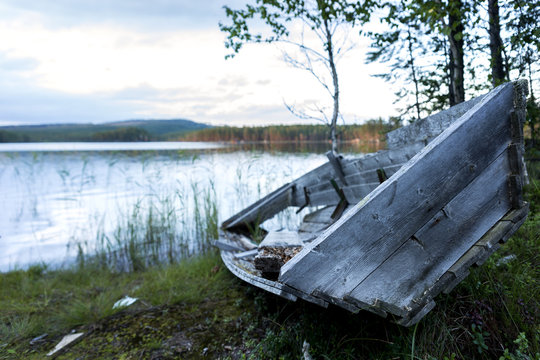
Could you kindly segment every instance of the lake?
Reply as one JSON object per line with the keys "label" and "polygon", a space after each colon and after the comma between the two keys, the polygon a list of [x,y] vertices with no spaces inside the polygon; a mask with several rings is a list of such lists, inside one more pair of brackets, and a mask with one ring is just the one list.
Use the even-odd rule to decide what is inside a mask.
{"label": "lake", "polygon": [[[216,225],[271,191],[325,162],[326,158],[322,151],[328,148],[328,144],[311,145],[307,148],[295,148],[289,144],[277,149],[262,145],[233,146],[213,143],[148,143],[68,143],[0,144],[0,271],[6,271],[42,262],[56,266],[71,263],[79,257],[105,251],[112,256],[120,251],[126,254],[142,249],[155,255],[164,251],[171,261],[201,251],[202,239],[208,240],[216,230]],[[292,210],[263,224],[269,230],[296,227],[306,210],[297,215]]]}

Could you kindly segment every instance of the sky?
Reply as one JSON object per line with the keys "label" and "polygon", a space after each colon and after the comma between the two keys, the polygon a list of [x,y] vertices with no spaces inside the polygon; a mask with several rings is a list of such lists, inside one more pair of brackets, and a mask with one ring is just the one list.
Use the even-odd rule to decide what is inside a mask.
{"label": "sky", "polygon": [[[283,60],[283,51],[294,51],[280,44],[248,44],[232,59],[224,60],[229,51],[224,47],[225,35],[219,29],[218,23],[227,21],[222,5],[239,8],[246,2],[239,0],[54,0],[0,0],[0,125],[26,125],[52,123],[95,123],[133,119],[163,119],[182,118],[213,125],[250,126],[315,122],[297,119],[286,109],[285,103],[299,108],[328,103],[328,96],[309,73],[292,67]],[[345,123],[358,123],[368,119],[394,115],[393,92],[383,80],[372,76],[385,70],[379,66],[363,63],[368,42],[359,36],[357,29],[352,29],[349,39],[355,46],[338,64],[340,82],[342,115]]]}

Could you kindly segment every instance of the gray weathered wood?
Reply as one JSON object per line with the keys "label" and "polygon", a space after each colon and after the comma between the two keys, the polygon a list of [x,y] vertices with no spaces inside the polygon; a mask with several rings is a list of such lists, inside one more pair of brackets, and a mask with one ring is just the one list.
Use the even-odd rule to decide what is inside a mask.
{"label": "gray weathered wood", "polygon": [[329,206],[313,212],[308,214],[303,218],[303,222],[306,223],[317,223],[330,224],[334,221],[330,217],[333,212],[334,208],[330,206]]}
{"label": "gray weathered wood", "polygon": [[510,194],[512,204],[512,208],[517,209],[521,208],[524,204],[523,197],[522,183],[522,179],[521,175],[509,175],[509,183],[508,190]]}
{"label": "gray weathered wood", "polygon": [[324,308],[328,308],[328,302],[327,302],[322,299],[313,296],[302,292],[284,285],[283,288],[285,290],[293,295],[320,306]]}
{"label": "gray weathered wood", "polygon": [[[358,202],[380,185],[380,182],[373,183],[347,186],[342,188],[346,198],[350,202],[348,203],[354,204]],[[340,201],[340,197],[333,188],[329,187],[327,188],[329,189],[322,191],[310,193],[310,201],[312,206],[337,205]]]}
{"label": "gray weathered wood", "polygon": [[324,230],[330,225],[326,223],[316,223],[304,222],[299,226],[298,231],[301,232],[305,232],[314,233],[318,234]]}
{"label": "gray weathered wood", "polygon": [[443,290],[443,294],[448,294],[460,283],[466,278],[469,274],[470,273],[468,269],[461,269],[461,270],[456,277],[456,274],[452,272],[446,273],[453,277],[453,280],[449,282]]}
{"label": "gray weathered wood", "polygon": [[[353,174],[346,176],[347,183],[351,185],[357,184],[372,183],[378,182],[377,169],[373,169],[364,171]],[[405,162],[400,164],[383,167],[382,168],[388,177],[392,176],[396,172],[405,164]]]}
{"label": "gray weathered wood", "polygon": [[351,303],[346,302],[342,300],[329,297],[327,297],[325,293],[313,292],[312,296],[323,299],[323,300],[327,302],[345,309],[350,312],[354,313],[358,313],[362,308],[358,307]]}
{"label": "gray weathered wood", "polygon": [[[448,120],[432,120],[431,124],[416,124],[423,128],[401,148],[394,146],[389,150],[367,155],[357,159],[336,159],[306,174],[288,185],[285,203],[278,190],[232,218],[236,227],[257,224],[267,215],[266,207],[336,204],[340,201],[359,202],[349,208],[339,221],[328,219],[336,207],[330,206],[305,217],[297,235],[306,243],[303,251],[283,266],[279,282],[263,279],[248,259],[250,252],[244,252],[238,257],[231,251],[221,251],[227,267],[245,281],[292,300],[299,297],[323,306],[332,303],[353,312],[365,309],[383,316],[390,312],[402,318],[397,322],[407,327],[414,324],[435,306],[433,298],[442,291],[448,292],[468,275],[470,266],[479,265],[518,229],[527,217],[528,205],[521,199],[522,185],[527,179],[523,159],[522,128],[525,117],[524,83],[502,85],[484,97],[457,121],[455,108],[450,113],[452,125],[417,154],[442,129],[441,124]],[[379,186],[377,169],[381,169],[390,178]],[[236,251],[245,246],[235,241],[226,242]],[[402,133],[419,130],[412,127]]]}
{"label": "gray weathered wood", "polygon": [[338,178],[340,179],[343,184],[347,184],[340,160],[334,153],[333,151],[328,151],[326,154],[327,157]]}
{"label": "gray weathered wood", "polygon": [[246,226],[247,223],[250,226],[255,223],[261,223],[266,219],[270,218],[290,205],[291,202],[292,190],[295,184],[289,183],[276,190],[239,213],[222,223],[222,228],[229,230],[239,226]]}
{"label": "gray weathered wood", "polygon": [[510,166],[512,174],[519,175],[523,174],[523,170],[522,161],[523,158],[521,150],[521,144],[511,143],[508,150],[509,152],[509,158]]}
{"label": "gray weathered wood", "polygon": [[455,279],[442,291],[447,294],[464,279],[469,273],[468,269],[471,265],[481,263],[494,251],[498,248],[497,243],[500,242],[504,243],[525,221],[528,210],[528,204],[521,209],[511,211],[489,231],[465,254],[450,268],[446,274],[452,274]]}
{"label": "gray weathered wood", "polygon": [[422,306],[418,312],[414,313],[412,317],[408,316],[398,321],[397,323],[403,326],[408,327],[414,325],[419,322],[422,318],[434,308],[436,304],[433,300],[432,300],[428,302],[423,306]]}
{"label": "gray weathered wood", "polygon": [[[221,256],[222,260],[226,266],[234,275],[243,280],[253,285],[291,301],[296,301],[297,297],[283,289],[283,285],[277,282],[267,280],[243,270],[240,266],[236,265],[232,253],[226,251],[222,251]],[[237,262],[240,260],[236,260]]]}
{"label": "gray weathered wood", "polygon": [[404,147],[404,148],[388,150],[382,150],[376,153],[366,155],[357,159],[347,161],[343,163],[342,167],[346,177],[359,173],[382,168],[390,167],[394,165],[404,164],[420,151],[425,146],[422,144],[415,144],[413,145]]}
{"label": "gray weathered wood", "polygon": [[497,222],[508,212],[510,205],[506,190],[506,176],[509,172],[507,151],[489,165],[487,169],[475,179],[415,234],[359,284],[348,296],[369,306],[379,301],[383,310],[402,315],[415,307],[415,303],[421,300],[425,291],[433,287],[439,278]]}
{"label": "gray weathered wood", "polygon": [[278,232],[274,231],[268,233],[258,247],[260,249],[267,247],[274,248],[297,247],[303,246],[302,242],[299,238],[298,233],[293,231],[280,231]]}
{"label": "gray weathered wood", "polygon": [[392,131],[387,134],[387,145],[389,149],[399,148],[408,144],[424,140],[429,141],[440,134],[454,122],[477,104],[482,101],[484,96],[480,96],[469,101],[457,105],[423,119],[416,121],[412,124]]}
{"label": "gray weathered wood", "polygon": [[280,278],[283,283],[308,293],[316,289],[335,298],[341,298],[350,292],[383,261],[412,236],[415,231],[428,221],[505,150],[509,143],[510,133],[507,125],[509,112],[512,107],[512,84],[498,87],[483,99],[482,106],[478,106],[454,123],[388,180],[382,184],[365,199],[358,204],[282,268]]}
{"label": "gray weathered wood", "polygon": [[255,257],[258,253],[258,251],[257,249],[253,249],[251,250],[246,251],[239,253],[237,253],[233,256],[237,259],[246,259]]}
{"label": "gray weathered wood", "polygon": [[508,213],[502,220],[509,221],[516,223],[523,219],[527,217],[529,210],[529,204],[527,203],[526,202],[522,208],[513,210]]}
{"label": "gray weathered wood", "polygon": [[235,244],[230,243],[230,242],[219,239],[218,240],[214,240],[213,245],[217,247],[222,250],[229,251],[238,251],[242,252],[246,250],[245,249]]}

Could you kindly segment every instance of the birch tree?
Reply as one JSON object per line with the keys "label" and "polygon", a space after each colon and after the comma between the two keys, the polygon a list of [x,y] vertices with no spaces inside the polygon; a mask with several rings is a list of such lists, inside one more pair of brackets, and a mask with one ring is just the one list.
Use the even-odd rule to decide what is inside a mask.
{"label": "birch tree", "polygon": [[[237,53],[244,44],[251,42],[266,43],[278,41],[295,46],[299,52],[299,57],[287,53],[284,58],[288,63],[311,74],[328,95],[330,106],[316,104],[312,107],[300,109],[292,105],[285,105],[293,114],[301,118],[321,121],[328,125],[330,134],[331,148],[333,152],[337,154],[337,122],[340,115],[340,90],[337,64],[340,57],[346,52],[349,47],[345,37],[340,37],[340,30],[355,23],[366,23],[370,17],[370,8],[374,4],[369,0],[364,2],[336,0],[256,0],[254,5],[247,4],[243,9],[232,9],[226,6],[225,11],[230,23],[226,24],[220,23],[220,29],[227,34],[226,47],[232,50],[230,57]],[[253,33],[250,28],[254,21],[262,21],[270,33]],[[305,29],[318,40],[321,50],[306,44],[304,33]],[[295,30],[294,24],[301,22],[300,33],[291,33]]]}

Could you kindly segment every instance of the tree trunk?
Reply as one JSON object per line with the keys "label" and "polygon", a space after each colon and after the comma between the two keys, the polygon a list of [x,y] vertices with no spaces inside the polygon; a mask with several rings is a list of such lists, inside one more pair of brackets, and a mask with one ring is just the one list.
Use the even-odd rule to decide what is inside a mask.
{"label": "tree trunk", "polygon": [[417,77],[416,73],[416,69],[414,63],[414,57],[412,43],[412,36],[410,30],[410,28],[408,28],[408,47],[412,77],[415,88],[415,106],[417,114],[417,118],[415,119],[419,120],[420,119],[420,115],[421,109],[420,111],[419,94],[419,86]]}
{"label": "tree trunk", "polygon": [[450,89],[449,93],[450,103],[451,106],[458,104],[464,101],[465,96],[464,85],[464,51],[463,53],[464,42],[463,38],[464,34],[464,26],[462,17],[463,5],[462,0],[449,0],[448,23],[450,30],[448,37],[450,50],[449,55]]}
{"label": "tree trunk", "polygon": [[328,55],[328,64],[330,68],[331,72],[334,90],[333,99],[333,111],[331,121],[329,125],[330,127],[330,131],[331,149],[334,154],[337,154],[338,150],[337,145],[337,138],[336,133],[337,121],[339,114],[339,89],[338,76],[335,64],[333,49],[332,34],[329,28],[329,24],[327,19],[324,19],[323,22],[326,38],[326,48]]}
{"label": "tree trunk", "polygon": [[498,0],[488,0],[489,28],[490,43],[491,65],[492,85],[495,87],[501,84],[504,80],[506,76],[504,67],[503,56],[503,45],[500,33],[500,26],[499,7]]}

